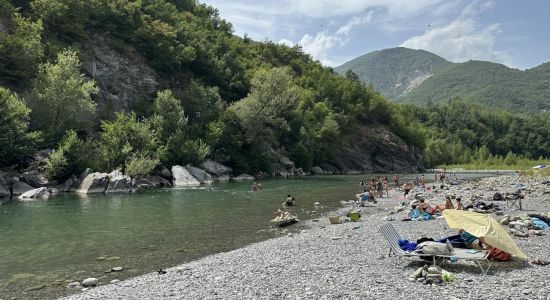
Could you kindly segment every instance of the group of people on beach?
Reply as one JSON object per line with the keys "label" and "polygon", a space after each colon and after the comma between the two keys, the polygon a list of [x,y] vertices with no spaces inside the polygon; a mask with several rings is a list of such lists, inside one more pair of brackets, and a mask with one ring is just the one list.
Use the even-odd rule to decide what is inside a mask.
{"label": "group of people on beach", "polygon": [[412,220],[420,218],[426,219],[430,219],[434,214],[441,213],[447,209],[452,209],[465,210],[460,197],[455,198],[456,206],[453,204],[452,199],[455,196],[446,195],[444,198],[444,204],[437,204],[432,206],[427,203],[424,198],[420,197],[416,199],[410,203],[411,209],[408,215],[404,220]]}
{"label": "group of people on beach", "polygon": [[381,176],[376,177],[372,176],[368,182],[362,180],[359,185],[362,187],[362,192],[356,196],[361,199],[359,200],[365,201],[370,200],[371,201],[375,201],[375,198],[380,198],[384,197],[384,191],[389,198],[389,191],[388,178],[386,177],[382,178]]}

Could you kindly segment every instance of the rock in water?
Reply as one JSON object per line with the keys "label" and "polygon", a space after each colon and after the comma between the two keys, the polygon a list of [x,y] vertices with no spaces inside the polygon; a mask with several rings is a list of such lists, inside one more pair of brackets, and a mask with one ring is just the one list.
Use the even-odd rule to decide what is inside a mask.
{"label": "rock in water", "polygon": [[124,269],[121,267],[114,267],[110,270],[113,272],[120,272]]}
{"label": "rock in water", "polygon": [[93,286],[97,286],[99,283],[98,279],[94,278],[87,278],[82,282],[82,286],[86,287]]}
{"label": "rock in water", "polygon": [[34,189],[26,192],[19,196],[18,199],[23,201],[27,200],[40,199],[46,199],[49,197],[49,193],[47,188],[46,187],[42,187],[40,188]]}
{"label": "rock in water", "polygon": [[173,181],[174,186],[200,186],[201,182],[194,177],[193,177],[191,173],[185,168],[181,166],[173,166],[172,169],[173,178],[174,182]]}
{"label": "rock in water", "polygon": [[319,166],[315,166],[311,168],[311,173],[315,175],[321,175],[325,173]]}
{"label": "rock in water", "polygon": [[242,174],[234,178],[235,181],[244,181],[248,180],[252,181],[256,179],[252,176],[248,174]]}
{"label": "rock in water", "polygon": [[120,171],[116,170],[109,174],[109,182],[106,191],[106,193],[128,193],[132,191],[132,181],[130,177],[126,175],[123,175]]}
{"label": "rock in water", "polygon": [[0,198],[5,197],[9,197],[10,195],[10,191],[2,185],[0,183]]}
{"label": "rock in water", "polygon": [[189,173],[194,177],[202,184],[211,184],[213,181],[211,175],[207,173],[207,172],[201,169],[189,166],[186,167],[186,168]]}
{"label": "rock in water", "polygon": [[104,193],[108,187],[109,181],[109,175],[105,173],[93,173],[88,175],[87,175],[80,185],[79,189],[75,192],[80,193],[88,194],[97,193]]}
{"label": "rock in water", "polygon": [[210,160],[205,160],[201,165],[202,169],[203,167],[208,173],[213,174],[219,177],[225,175],[229,175],[233,170],[229,167],[223,165],[214,161]]}
{"label": "rock in water", "polygon": [[34,189],[33,187],[23,182],[17,181],[16,181],[13,183],[12,192],[14,196],[20,195],[26,192]]}
{"label": "rock in water", "polygon": [[68,284],[67,287],[68,288],[76,289],[81,287],[81,284],[78,282],[72,282]]}

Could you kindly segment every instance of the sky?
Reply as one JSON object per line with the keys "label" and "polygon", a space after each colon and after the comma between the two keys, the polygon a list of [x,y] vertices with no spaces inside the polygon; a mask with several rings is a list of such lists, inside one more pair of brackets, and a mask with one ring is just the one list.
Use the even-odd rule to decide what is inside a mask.
{"label": "sky", "polygon": [[462,62],[470,60],[485,60],[501,63],[513,68],[526,69],[534,67],[550,60],[550,1],[528,0],[519,1],[515,0],[492,1],[486,0],[271,0],[198,0],[219,9],[220,16],[233,24],[235,34],[241,36],[247,35],[255,40],[262,41],[267,40],[292,46],[298,44],[308,53],[325,65],[334,67],[366,53],[387,48],[402,47],[427,50],[454,62]]}

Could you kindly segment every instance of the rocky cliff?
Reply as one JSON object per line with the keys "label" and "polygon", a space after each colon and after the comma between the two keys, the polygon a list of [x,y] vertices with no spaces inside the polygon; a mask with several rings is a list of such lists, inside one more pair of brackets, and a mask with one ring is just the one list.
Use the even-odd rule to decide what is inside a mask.
{"label": "rocky cliff", "polygon": [[422,159],[421,152],[413,146],[407,143],[401,138],[397,136],[385,127],[376,125],[362,128],[358,131],[356,136],[352,138],[349,142],[345,144],[337,158],[339,166],[344,172],[355,171],[382,172],[416,172],[423,169],[421,162]]}
{"label": "rocky cliff", "polygon": [[148,63],[147,59],[132,47],[125,45],[114,48],[115,41],[105,34],[95,34],[87,45],[84,60],[86,74],[95,80],[97,85],[100,89],[99,95],[96,96],[98,115],[101,117],[111,117],[116,112],[120,111],[129,112],[141,101],[152,101],[159,87],[159,76],[155,71]]}

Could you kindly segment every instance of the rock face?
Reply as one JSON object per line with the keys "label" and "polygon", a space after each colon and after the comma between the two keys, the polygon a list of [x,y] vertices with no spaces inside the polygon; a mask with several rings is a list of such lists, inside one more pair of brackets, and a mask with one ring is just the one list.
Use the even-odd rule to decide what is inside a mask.
{"label": "rock face", "polygon": [[20,195],[26,192],[34,189],[34,188],[27,184],[23,182],[17,181],[16,180],[13,184],[12,190],[12,194],[16,196],[19,195]]}
{"label": "rock face", "polygon": [[35,189],[26,192],[19,196],[18,199],[23,201],[28,200],[41,199],[48,198],[49,194],[48,189],[49,188],[43,187]]}
{"label": "rock face", "polygon": [[422,169],[421,162],[421,153],[413,146],[408,144],[402,139],[394,134],[386,128],[378,125],[365,127],[358,131],[356,137],[346,144],[337,156],[337,164],[343,171],[354,170],[376,172],[415,172]]}
{"label": "rock face", "polygon": [[25,172],[20,176],[20,180],[21,180],[34,187],[41,187],[45,186],[49,183],[47,179],[44,175],[37,172]]}
{"label": "rock face", "polygon": [[202,184],[211,184],[213,181],[211,175],[209,174],[205,171],[201,169],[189,166],[186,167],[186,168],[189,173]]}
{"label": "rock face", "polygon": [[213,174],[219,177],[223,175],[229,175],[233,170],[229,167],[223,165],[214,161],[210,160],[205,160],[201,165],[208,173]]}
{"label": "rock face", "polygon": [[132,180],[129,176],[122,174],[119,170],[111,172],[108,176],[109,176],[109,180],[108,185],[106,191],[106,193],[127,193],[132,192]]}
{"label": "rock face", "polygon": [[172,168],[173,182],[174,186],[198,186],[202,183],[198,180],[194,177],[192,175],[185,167],[179,166],[173,166]]}
{"label": "rock face", "polygon": [[104,193],[109,185],[109,175],[105,173],[92,173],[87,176],[82,182],[80,186],[76,192],[79,193],[89,194],[96,193]]}
{"label": "rock face", "polygon": [[156,72],[146,63],[146,59],[134,49],[129,47],[123,50],[114,49],[111,45],[108,37],[100,34],[96,34],[89,45],[83,49],[87,49],[85,68],[87,74],[97,82],[99,89],[98,114],[104,116],[109,116],[118,111],[130,111],[134,105],[140,101],[145,101],[152,100],[157,89],[158,84]]}
{"label": "rock face", "polygon": [[252,176],[248,174],[242,174],[238,176],[234,178],[232,178],[236,181],[244,181],[248,180],[252,181],[256,179]]}

